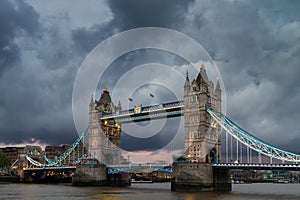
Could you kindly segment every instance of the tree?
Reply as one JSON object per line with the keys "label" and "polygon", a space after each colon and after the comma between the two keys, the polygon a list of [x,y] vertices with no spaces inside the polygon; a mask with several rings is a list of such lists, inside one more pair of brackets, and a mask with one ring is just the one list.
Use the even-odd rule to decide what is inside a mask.
{"label": "tree", "polygon": [[2,150],[0,150],[0,168],[5,168],[9,167],[11,162],[9,158],[4,154]]}

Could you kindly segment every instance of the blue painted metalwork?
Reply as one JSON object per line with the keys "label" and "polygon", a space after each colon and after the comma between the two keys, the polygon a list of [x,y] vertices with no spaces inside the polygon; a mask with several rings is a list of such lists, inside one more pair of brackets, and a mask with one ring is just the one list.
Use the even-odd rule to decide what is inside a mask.
{"label": "blue painted metalwork", "polygon": [[88,131],[88,126],[76,140],[68,149],[55,159],[53,160],[47,159],[49,158],[44,157],[47,163],[44,164],[37,161],[33,159],[28,155],[26,155],[27,160],[32,164],[39,167],[45,167],[58,166],[62,166],[62,162],[64,162],[67,157],[70,156],[70,155],[79,144],[84,137]]}
{"label": "blue painted metalwork", "polygon": [[213,164],[214,169],[215,168],[228,169],[246,169],[257,170],[287,170],[296,171],[300,171],[300,165],[298,164],[261,164],[245,163],[241,163],[237,164],[233,163],[219,163],[217,164]]}
{"label": "blue painted metalwork", "polygon": [[118,174],[123,172],[127,172],[128,170],[128,168],[108,168],[107,173],[108,174]]}
{"label": "blue painted metalwork", "polygon": [[[207,111],[215,121],[231,135],[235,138],[240,142],[255,151],[270,157],[278,159],[284,161],[288,161],[296,163],[300,162],[300,155],[281,149],[270,144],[258,138],[245,130],[235,123],[222,113],[217,113],[213,111],[207,106],[206,107]],[[141,112],[135,113],[134,109],[125,110],[112,113],[103,113],[101,120],[107,120],[112,119],[119,123],[129,123],[135,121],[143,121],[153,119],[158,119],[166,117],[175,117],[180,116],[184,114],[184,101],[176,101],[174,102],[165,103],[154,105],[149,105],[141,107]],[[71,154],[83,138],[88,131],[88,126],[80,136],[65,152],[55,159],[51,160],[46,157],[44,157],[47,163],[45,164],[40,163],[26,155],[29,162],[36,166],[41,167],[49,167],[60,166],[63,161]],[[128,168],[125,169],[121,167],[122,168],[109,168],[108,173],[120,173],[121,171],[128,170]],[[217,166],[219,164],[213,164]]]}
{"label": "blue painted metalwork", "polygon": [[173,102],[170,102],[161,104],[153,105],[142,106],[140,110],[142,111],[137,113],[134,109],[124,110],[111,113],[104,113],[100,120],[109,120],[113,119],[114,120],[118,123],[128,123],[140,121],[144,121],[154,119],[166,118],[175,117],[183,115],[184,106],[183,101],[177,101]]}
{"label": "blue painted metalwork", "polygon": [[208,107],[206,106],[207,111],[215,121],[231,135],[240,142],[250,148],[257,152],[276,159],[284,161],[288,161],[296,163],[300,162],[300,155],[281,149],[270,144],[256,137],[243,129],[238,125],[232,121],[222,113],[217,113],[213,111]]}

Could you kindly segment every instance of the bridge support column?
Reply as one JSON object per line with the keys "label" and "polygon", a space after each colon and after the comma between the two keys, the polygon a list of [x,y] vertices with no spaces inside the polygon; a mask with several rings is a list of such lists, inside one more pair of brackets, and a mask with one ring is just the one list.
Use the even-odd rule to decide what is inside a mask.
{"label": "bridge support column", "polygon": [[232,187],[231,178],[230,179],[231,174],[229,170],[230,169],[223,169],[213,168],[213,172],[214,186],[214,190],[217,191],[231,191]]}
{"label": "bridge support column", "polygon": [[76,173],[72,178],[72,185],[77,186],[105,186],[107,183],[107,169],[105,165],[80,165],[76,167]]}
{"label": "bridge support column", "polygon": [[223,169],[214,169],[211,164],[205,163],[173,163],[173,178],[171,184],[171,190],[174,191],[231,191],[231,182],[229,174],[229,170]]}
{"label": "bridge support column", "polygon": [[107,176],[107,185],[110,186],[130,186],[131,184],[131,179],[129,175],[129,173],[118,173],[114,174],[111,174]]}
{"label": "bridge support column", "polygon": [[112,174],[108,174],[107,171],[107,166],[105,165],[94,165],[90,164],[92,165],[78,165],[76,168],[76,173],[72,178],[72,185],[75,186],[128,186],[131,184],[131,180],[129,174],[130,173],[121,173],[123,172]]}

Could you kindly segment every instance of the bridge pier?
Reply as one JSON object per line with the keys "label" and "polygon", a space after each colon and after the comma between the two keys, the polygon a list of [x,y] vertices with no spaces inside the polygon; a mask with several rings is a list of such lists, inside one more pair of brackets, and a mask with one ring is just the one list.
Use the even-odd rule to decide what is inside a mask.
{"label": "bridge pier", "polygon": [[171,190],[174,191],[231,191],[231,183],[229,171],[228,169],[214,169],[212,164],[206,163],[173,163],[173,178],[171,184]]}
{"label": "bridge pier", "polygon": [[106,165],[95,165],[89,164],[91,165],[78,165],[76,168],[76,173],[72,178],[72,185],[75,186],[127,186],[131,184],[131,180],[129,174],[130,173],[121,173],[123,172],[112,174],[108,174]]}
{"label": "bridge pier", "polygon": [[131,179],[129,175],[129,173],[118,173],[114,174],[108,174],[107,177],[107,185],[110,186],[130,186],[131,184]]}
{"label": "bridge pier", "polygon": [[225,169],[213,168],[213,172],[214,186],[214,190],[217,191],[231,191],[232,187],[231,178],[231,174],[229,169]]}
{"label": "bridge pier", "polygon": [[106,186],[107,178],[107,169],[105,165],[78,165],[76,168],[76,173],[72,178],[72,185],[75,186]]}

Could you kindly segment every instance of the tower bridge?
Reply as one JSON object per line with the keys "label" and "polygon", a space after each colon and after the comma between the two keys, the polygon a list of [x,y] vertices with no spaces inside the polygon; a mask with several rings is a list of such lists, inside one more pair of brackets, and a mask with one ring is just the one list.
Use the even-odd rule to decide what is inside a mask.
{"label": "tower bridge", "polygon": [[[276,147],[256,137],[243,129],[222,113],[221,102],[222,104],[222,93],[219,80],[214,84],[207,76],[205,66],[202,65],[199,73],[196,78],[190,81],[188,72],[186,75],[183,100],[181,100],[153,105],[136,105],[133,109],[123,110],[120,101],[116,105],[112,102],[108,88],[104,89],[99,100],[91,98],[89,106],[89,125],[69,149],[60,156],[54,160],[45,159],[48,163],[40,163],[28,157],[29,162],[38,167],[52,167],[59,166],[62,161],[66,159],[88,132],[88,153],[85,157],[95,160],[102,165],[98,169],[81,166],[77,167],[77,174],[85,174],[79,181],[93,182],[97,184],[103,183],[106,178],[113,180],[120,179],[120,177],[107,176],[105,165],[112,168],[127,168],[121,164],[122,158],[120,147],[121,130],[122,124],[144,121],[184,116],[184,154],[173,162],[173,175],[172,190],[185,190],[189,189],[202,190],[230,190],[231,186],[229,169],[284,169],[299,170],[300,155]],[[225,133],[225,158],[221,156],[221,128]],[[269,159],[269,163],[262,163],[262,155]],[[256,152],[258,159],[258,163],[254,163],[253,156]],[[233,158],[233,143],[236,148],[235,154],[236,158]],[[282,162],[281,164],[273,164],[273,159]],[[86,170],[90,170],[90,172],[86,174]],[[284,164],[284,162],[289,162],[289,164]],[[105,170],[100,173],[99,170]]]}
{"label": "tower bridge", "polygon": [[221,90],[219,81],[215,84],[207,77],[205,66],[203,64],[198,75],[191,83],[187,72],[184,87],[184,96],[182,100],[154,105],[146,105],[148,106],[136,105],[134,109],[123,110],[119,100],[117,106],[112,102],[108,88],[104,89],[98,101],[91,98],[89,115],[90,119],[89,126],[89,155],[106,164],[120,164],[120,153],[119,149],[120,145],[121,124],[165,118],[184,116],[185,126],[184,125],[185,137],[185,153],[192,160],[196,160],[199,162],[218,162],[221,158],[221,137],[220,139],[221,126],[215,124],[213,119],[207,111],[205,106],[209,106],[209,108],[217,113],[221,113]]}

